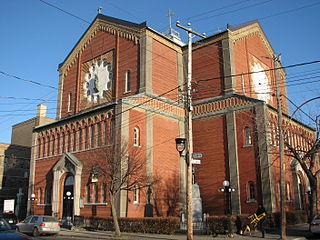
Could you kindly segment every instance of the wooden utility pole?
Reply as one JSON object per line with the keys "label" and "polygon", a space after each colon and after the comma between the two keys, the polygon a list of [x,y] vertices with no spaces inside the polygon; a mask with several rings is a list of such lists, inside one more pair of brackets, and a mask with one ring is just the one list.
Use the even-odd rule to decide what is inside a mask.
{"label": "wooden utility pole", "polygon": [[192,91],[191,81],[192,77],[192,34],[205,38],[205,35],[198,33],[194,31],[190,28],[190,22],[187,27],[182,26],[177,20],[176,26],[188,32],[188,53],[187,76],[187,102],[186,106],[187,116],[187,141],[188,145],[187,150],[187,179],[187,240],[193,240],[193,234],[192,201],[192,160],[193,147],[192,124],[192,99],[191,95]]}
{"label": "wooden utility pole", "polygon": [[280,62],[280,55],[276,55],[278,56],[273,56],[274,78],[275,78],[276,88],[276,93],[278,116],[278,128],[279,146],[280,168],[280,201],[281,223],[281,239],[284,240],[286,239],[286,221],[285,202],[285,172],[284,151],[284,141],[283,137],[282,120],[283,120],[282,113],[281,95],[279,87],[279,83],[277,77],[277,62]]}

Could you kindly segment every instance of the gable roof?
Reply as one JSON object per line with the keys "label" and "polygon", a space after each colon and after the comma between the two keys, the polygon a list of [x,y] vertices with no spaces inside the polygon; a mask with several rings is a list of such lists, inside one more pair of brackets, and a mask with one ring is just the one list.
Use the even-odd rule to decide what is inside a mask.
{"label": "gable roof", "polygon": [[139,24],[112,17],[100,14],[98,14],[72,49],[62,63],[59,64],[58,69],[61,70],[61,68],[65,69],[69,69],[69,66],[74,63],[74,59],[84,48],[92,38],[98,30],[102,30],[113,34],[117,34],[132,40],[137,41],[137,37],[142,29],[147,28],[146,21]]}

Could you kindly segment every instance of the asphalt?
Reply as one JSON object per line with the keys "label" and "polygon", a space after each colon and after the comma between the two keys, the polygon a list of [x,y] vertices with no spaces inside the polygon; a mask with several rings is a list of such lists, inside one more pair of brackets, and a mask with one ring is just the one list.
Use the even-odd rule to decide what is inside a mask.
{"label": "asphalt", "polygon": [[[106,239],[139,240],[143,239],[148,240],[179,240],[186,239],[186,235],[184,234],[165,235],[161,234],[153,234],[131,233],[122,233],[122,237],[113,237],[114,232],[100,231],[87,231],[83,229],[78,229],[72,230],[62,229],[61,235],[67,234],[68,235],[89,235],[97,237],[97,239]],[[209,239],[214,240],[224,240],[228,239],[239,240],[249,240],[262,239],[261,232],[256,231],[249,234],[241,235],[237,234],[229,235],[231,236],[225,235],[212,236],[210,235],[194,235],[193,240],[207,240]],[[301,225],[287,226],[286,239],[290,240],[319,239],[312,235],[308,230],[308,224],[299,224]],[[268,229],[264,239],[280,239],[280,229]]]}

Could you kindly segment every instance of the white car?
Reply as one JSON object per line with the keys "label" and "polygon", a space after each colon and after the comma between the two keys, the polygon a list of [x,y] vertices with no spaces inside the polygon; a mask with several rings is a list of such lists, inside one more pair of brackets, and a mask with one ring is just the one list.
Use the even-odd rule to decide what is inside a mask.
{"label": "white car", "polygon": [[29,216],[21,222],[17,224],[16,229],[19,232],[30,234],[32,234],[36,237],[40,235],[41,234],[58,234],[60,230],[60,225],[57,219],[51,216],[36,215],[34,216]]}
{"label": "white car", "polygon": [[320,234],[320,216],[316,216],[312,221],[309,226],[309,229],[311,233],[316,234]]}

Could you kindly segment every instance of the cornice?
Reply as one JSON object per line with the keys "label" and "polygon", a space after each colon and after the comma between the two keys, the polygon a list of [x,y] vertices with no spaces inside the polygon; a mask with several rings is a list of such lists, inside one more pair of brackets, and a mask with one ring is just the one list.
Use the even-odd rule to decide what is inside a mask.
{"label": "cornice", "polygon": [[119,24],[106,22],[101,19],[97,19],[87,31],[84,35],[79,41],[66,59],[59,68],[59,72],[65,76],[67,71],[69,71],[72,66],[76,61],[79,56],[84,50],[91,41],[98,31],[101,31],[109,33],[113,35],[133,41],[134,41],[136,45],[139,41],[141,33],[144,30],[132,28]]}
{"label": "cornice", "polygon": [[139,107],[152,111],[160,113],[164,113],[171,116],[176,116],[180,118],[185,116],[185,112],[183,107],[176,105],[171,104],[167,102],[147,96],[143,96],[131,97],[131,98],[124,100],[124,103],[130,104]]}
{"label": "cornice", "polygon": [[198,105],[194,106],[193,115],[193,117],[195,117],[208,114],[209,113],[219,112],[225,110],[234,108],[242,106],[251,105],[253,102],[248,99],[236,97],[232,97],[223,99],[209,102],[202,103]]}

